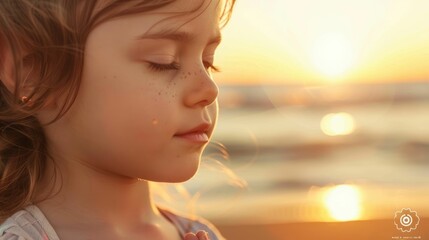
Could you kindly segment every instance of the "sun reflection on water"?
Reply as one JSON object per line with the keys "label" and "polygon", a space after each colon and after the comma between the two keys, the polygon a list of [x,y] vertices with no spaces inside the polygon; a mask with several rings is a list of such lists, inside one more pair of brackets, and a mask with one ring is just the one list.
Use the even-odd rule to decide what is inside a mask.
{"label": "sun reflection on water", "polygon": [[324,197],[324,204],[332,218],[338,221],[346,221],[355,220],[359,218],[361,214],[361,198],[359,189],[355,186],[349,185],[339,185],[334,187],[327,190]]}
{"label": "sun reflection on water", "polygon": [[351,114],[343,112],[339,112],[341,113],[331,113],[324,116],[321,121],[320,125],[321,129],[325,134],[329,136],[348,135],[354,132],[355,128],[355,122],[354,118]]}

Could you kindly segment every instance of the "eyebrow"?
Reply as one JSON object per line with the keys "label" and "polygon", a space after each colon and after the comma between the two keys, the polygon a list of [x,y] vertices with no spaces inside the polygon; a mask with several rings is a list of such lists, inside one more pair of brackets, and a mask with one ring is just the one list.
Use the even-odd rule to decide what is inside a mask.
{"label": "eyebrow", "polygon": [[[139,39],[168,39],[179,42],[189,42],[195,39],[197,35],[186,32],[159,32],[161,33],[145,34],[141,35],[136,38]],[[218,44],[221,42],[222,38],[221,34],[219,32],[207,42],[207,45],[214,44]]]}

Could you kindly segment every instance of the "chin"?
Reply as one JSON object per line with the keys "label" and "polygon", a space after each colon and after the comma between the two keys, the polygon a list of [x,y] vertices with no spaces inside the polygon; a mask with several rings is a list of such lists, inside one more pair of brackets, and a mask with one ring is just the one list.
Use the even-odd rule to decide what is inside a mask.
{"label": "chin", "polygon": [[166,181],[163,182],[174,183],[181,183],[185,182],[189,180],[193,177],[193,175],[191,176],[182,176],[174,178],[167,179]]}
{"label": "chin", "polygon": [[175,183],[179,183],[187,181],[193,177],[196,173],[198,169],[198,165],[196,168],[188,169],[184,169],[181,171],[176,171],[169,176],[168,181],[168,182]]}
{"label": "chin", "polygon": [[157,176],[152,176],[151,181],[159,182],[174,183],[180,183],[185,182],[192,178],[196,173],[198,169],[198,165],[195,166],[188,166],[187,168],[184,166],[177,168],[171,168],[167,170],[169,171],[163,171],[162,173],[158,172]]}
{"label": "chin", "polygon": [[180,175],[178,174],[167,176],[160,178],[152,179],[151,181],[157,182],[174,183],[182,183],[187,181],[192,178],[195,174],[195,172],[192,174],[182,174]]}

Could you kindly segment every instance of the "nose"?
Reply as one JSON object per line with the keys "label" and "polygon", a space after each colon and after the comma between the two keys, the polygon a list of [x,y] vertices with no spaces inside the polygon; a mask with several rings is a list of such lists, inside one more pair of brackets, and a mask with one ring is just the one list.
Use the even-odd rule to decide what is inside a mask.
{"label": "nose", "polygon": [[188,72],[190,79],[189,84],[186,91],[184,100],[185,104],[190,107],[194,107],[198,106],[203,107],[212,104],[216,99],[218,95],[219,91],[217,84],[214,81],[211,76],[204,67],[202,64],[200,67],[193,72]]}

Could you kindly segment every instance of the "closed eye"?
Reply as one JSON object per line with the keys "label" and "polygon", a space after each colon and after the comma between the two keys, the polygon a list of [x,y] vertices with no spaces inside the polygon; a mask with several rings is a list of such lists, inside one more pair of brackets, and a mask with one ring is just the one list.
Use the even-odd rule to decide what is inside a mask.
{"label": "closed eye", "polygon": [[[176,62],[175,62],[168,64],[161,64],[152,62],[148,62],[149,66],[149,69],[156,71],[163,72],[161,71],[179,70],[180,68],[180,64],[179,64]],[[210,70],[216,72],[221,72],[220,68],[207,61],[204,61],[203,63],[206,70]]]}
{"label": "closed eye", "polygon": [[178,70],[180,69],[180,65],[176,62],[175,62],[168,64],[161,64],[152,62],[148,62],[149,64],[149,69],[156,71],[161,71],[159,72],[173,70]]}

